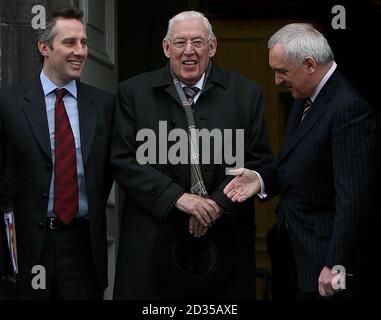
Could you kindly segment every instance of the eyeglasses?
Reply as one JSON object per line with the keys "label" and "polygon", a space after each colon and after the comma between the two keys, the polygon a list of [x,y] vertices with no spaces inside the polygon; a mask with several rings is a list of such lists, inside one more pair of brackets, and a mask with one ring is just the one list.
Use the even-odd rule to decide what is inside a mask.
{"label": "eyeglasses", "polygon": [[199,39],[197,40],[186,40],[181,39],[177,40],[171,41],[176,48],[181,49],[185,48],[189,41],[190,41],[192,47],[195,48],[202,48],[208,44],[212,39],[210,39],[207,41]]}

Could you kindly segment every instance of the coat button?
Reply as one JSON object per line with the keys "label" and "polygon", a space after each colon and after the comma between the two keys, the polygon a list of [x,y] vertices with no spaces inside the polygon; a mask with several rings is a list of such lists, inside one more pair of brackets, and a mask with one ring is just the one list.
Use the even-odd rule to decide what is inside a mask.
{"label": "coat button", "polygon": [[42,195],[41,193],[41,196],[43,199],[47,199],[48,198],[48,194],[47,193],[43,193]]}
{"label": "coat button", "polygon": [[52,164],[50,163],[49,162],[46,166],[47,169],[50,170],[52,169]]}
{"label": "coat button", "polygon": [[43,222],[39,222],[39,228],[43,228],[44,227],[44,223]]}

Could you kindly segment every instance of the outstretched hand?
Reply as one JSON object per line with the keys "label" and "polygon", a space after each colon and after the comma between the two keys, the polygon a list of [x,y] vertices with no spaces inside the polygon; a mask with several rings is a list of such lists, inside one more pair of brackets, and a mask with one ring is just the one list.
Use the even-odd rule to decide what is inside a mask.
{"label": "outstretched hand", "polygon": [[229,174],[236,176],[232,181],[228,183],[224,189],[225,195],[233,202],[242,202],[250,197],[255,195],[259,193],[261,189],[260,181],[257,175],[254,171],[244,168],[237,169],[229,170]]}

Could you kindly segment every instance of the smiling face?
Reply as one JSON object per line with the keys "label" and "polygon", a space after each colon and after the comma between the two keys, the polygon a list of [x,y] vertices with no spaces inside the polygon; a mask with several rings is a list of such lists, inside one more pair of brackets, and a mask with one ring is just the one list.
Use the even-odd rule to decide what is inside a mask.
{"label": "smiling face", "polygon": [[[196,20],[184,21],[177,21],[173,23],[170,40],[163,40],[163,47],[164,53],[169,60],[172,69],[180,81],[188,85],[194,85],[199,81],[206,70],[209,62],[209,59],[214,56],[217,46],[217,41],[213,39],[209,41],[208,33],[206,27],[201,19],[194,19]],[[180,48],[176,47],[173,43],[186,41],[185,47]],[[192,41],[197,43],[201,42],[205,44],[200,48],[192,46]]]}
{"label": "smiling face", "polygon": [[269,64],[275,73],[275,84],[278,85],[285,84],[291,92],[292,96],[296,99],[310,97],[312,94],[316,84],[313,77],[316,67],[316,63],[311,57],[307,57],[304,63],[300,65],[293,64],[286,61],[285,53],[282,45],[278,43],[269,50]]}
{"label": "smiling face", "polygon": [[56,34],[53,39],[51,46],[48,44],[41,41],[38,44],[39,49],[41,54],[44,58],[44,62],[43,71],[48,78],[57,85],[64,85],[74,79],[79,78],[86,61],[88,52],[87,45],[87,38],[84,25],[78,19],[68,19],[58,18],[54,27]]}

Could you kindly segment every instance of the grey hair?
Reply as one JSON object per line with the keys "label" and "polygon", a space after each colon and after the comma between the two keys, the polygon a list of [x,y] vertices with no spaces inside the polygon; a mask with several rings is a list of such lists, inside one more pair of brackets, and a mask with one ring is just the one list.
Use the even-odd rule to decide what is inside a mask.
{"label": "grey hair", "polygon": [[217,39],[216,38],[213,32],[212,27],[208,19],[202,13],[195,11],[185,11],[176,15],[169,20],[168,26],[167,33],[164,39],[165,40],[170,40],[170,39],[172,32],[173,24],[174,22],[185,21],[191,21],[201,19],[203,22],[207,30],[208,34],[208,40],[215,39]]}
{"label": "grey hair", "polygon": [[293,23],[285,26],[278,30],[268,41],[268,49],[270,49],[277,44],[281,44],[284,50],[286,59],[287,62],[299,65],[303,64],[306,57],[312,57],[320,65],[325,65],[334,60],[334,55],[331,48],[328,43],[328,42],[324,36],[310,24],[302,23]]}

